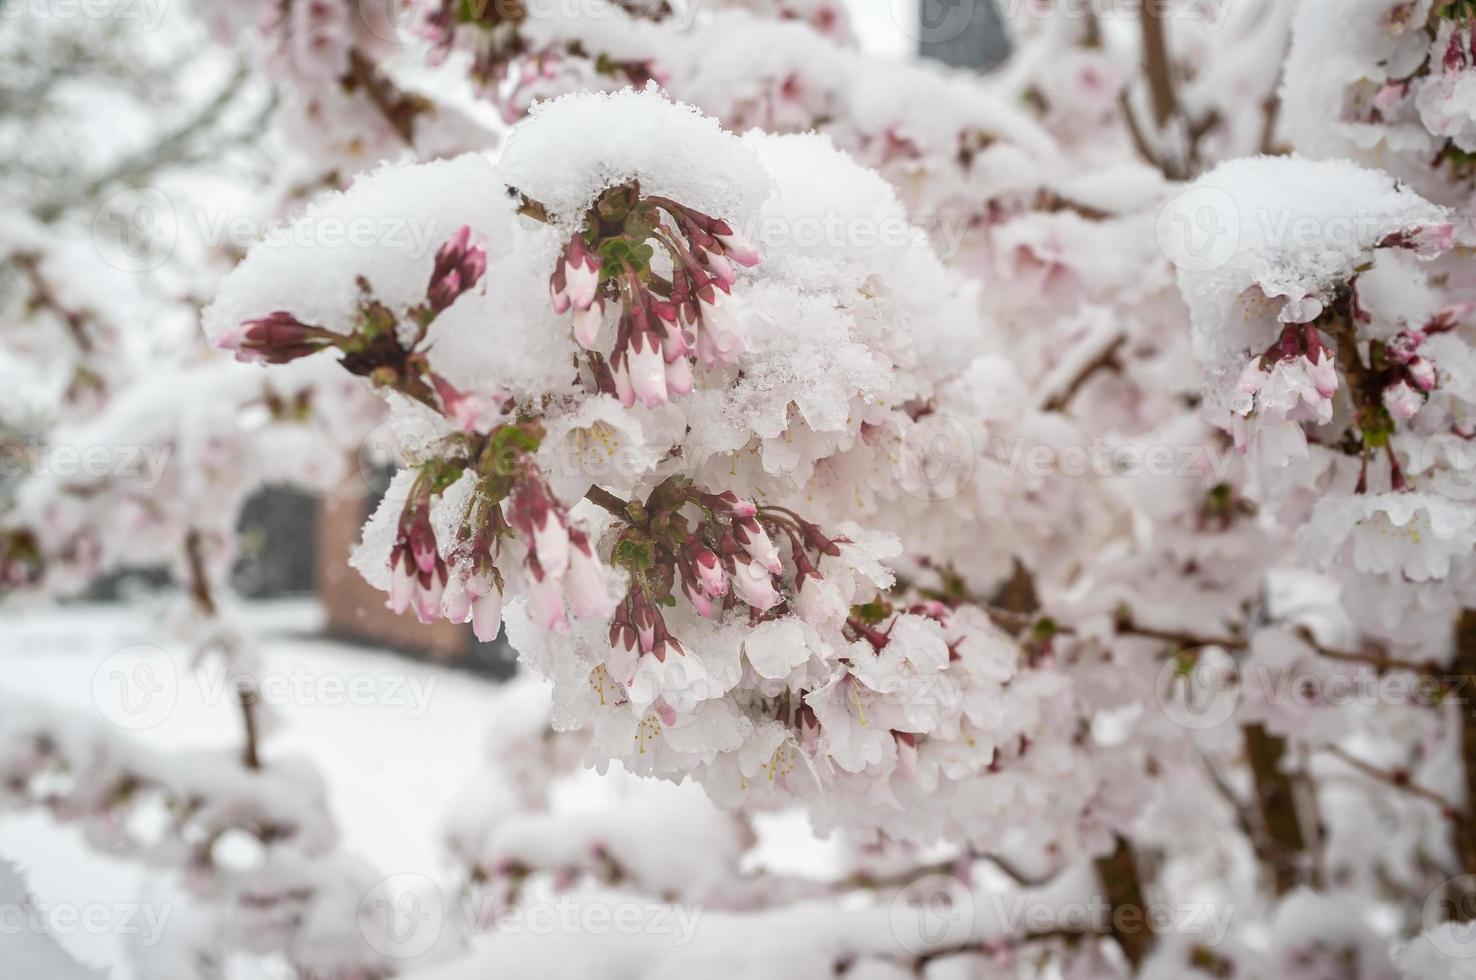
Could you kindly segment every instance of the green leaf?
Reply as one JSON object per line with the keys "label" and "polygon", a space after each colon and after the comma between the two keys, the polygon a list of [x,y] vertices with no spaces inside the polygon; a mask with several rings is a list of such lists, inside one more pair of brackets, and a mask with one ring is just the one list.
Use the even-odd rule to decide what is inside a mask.
{"label": "green leaf", "polygon": [[457,464],[440,461],[432,461],[422,466],[422,471],[430,481],[430,493],[439,495],[460,479],[465,468]]}
{"label": "green leaf", "polygon": [[627,537],[618,541],[612,553],[612,561],[615,565],[626,568],[637,574],[647,572],[654,566],[654,557],[652,545],[648,540],[632,537]]}
{"label": "green leaf", "polygon": [[620,236],[605,239],[601,244],[598,251],[602,262],[601,277],[606,280],[623,275],[627,266],[639,276],[644,276],[654,254],[653,248],[646,242]]}

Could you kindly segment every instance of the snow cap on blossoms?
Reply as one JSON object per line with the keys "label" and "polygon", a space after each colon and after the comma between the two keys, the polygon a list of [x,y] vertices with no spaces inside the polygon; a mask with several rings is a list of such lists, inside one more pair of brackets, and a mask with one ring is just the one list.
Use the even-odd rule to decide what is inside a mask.
{"label": "snow cap on blossoms", "polygon": [[[447,243],[447,231],[459,260],[454,267],[462,287],[473,272],[486,281],[498,261],[506,259],[514,242],[513,205],[483,154],[469,153],[453,158],[406,166],[385,167],[357,176],[346,191],[318,196],[290,224],[267,234],[267,247],[254,247],[224,280],[202,318],[207,337],[217,338],[271,310],[291,310],[298,320],[344,336],[353,333],[360,318],[362,294],[353,286],[360,277],[369,283],[375,298],[399,314],[429,302],[428,291],[440,277],[430,278],[432,259]],[[435,330],[444,334],[455,314],[482,313],[482,307],[463,291],[460,301],[438,315]],[[398,231],[394,234],[337,236],[320,234],[324,227],[363,227],[367,220]],[[487,332],[504,328],[485,314],[474,317],[478,339],[484,346]],[[463,226],[473,229],[464,250],[454,247]],[[446,375],[461,385],[471,380],[459,372]],[[445,349],[448,336],[437,338],[437,347]],[[542,283],[529,283],[539,293]],[[489,283],[489,294],[500,288]]]}
{"label": "snow cap on blossoms", "polygon": [[1284,324],[1311,322],[1378,248],[1412,248],[1420,257],[1438,252],[1450,235],[1448,214],[1383,174],[1346,161],[1260,156],[1226,162],[1193,182],[1167,204],[1157,223],[1159,244],[1177,268],[1180,289],[1191,313],[1195,356],[1214,372],[1236,372],[1244,352],[1261,350],[1274,341]]}
{"label": "snow cap on blossoms", "polygon": [[635,179],[645,194],[663,196],[708,215],[720,216],[732,229],[741,229],[772,191],[772,181],[760,160],[738,137],[723,130],[718,122],[692,107],[673,102],[659,92],[626,90],[620,92],[566,96],[535,105],[528,118],[511,132],[497,166],[506,184],[544,205],[556,222],[571,234],[582,221],[586,211],[607,188]]}

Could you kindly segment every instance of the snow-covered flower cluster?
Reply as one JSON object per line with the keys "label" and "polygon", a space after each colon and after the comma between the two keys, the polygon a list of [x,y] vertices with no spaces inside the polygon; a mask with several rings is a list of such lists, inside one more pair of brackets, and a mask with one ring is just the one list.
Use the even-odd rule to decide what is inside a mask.
{"label": "snow-covered flower cluster", "polygon": [[[653,92],[562,99],[534,111],[495,164],[471,157],[368,177],[330,207],[359,213],[389,204],[447,208],[439,182],[460,173],[462,191],[489,203],[475,223],[458,230],[431,273],[433,293],[446,255],[477,235],[488,247],[458,299],[438,311],[426,305],[411,256],[253,252],[206,316],[218,344],[273,362],[340,350],[340,365],[387,390],[393,411],[437,425],[369,524],[354,562],[399,611],[412,606],[423,619],[472,617],[487,637],[501,608],[524,661],[553,680],[558,724],[593,728],[592,759],[670,778],[697,777],[724,804],[808,802],[822,821],[922,840],[943,836],[983,839],[1007,827],[981,820],[976,808],[992,780],[1007,788],[1042,764],[1071,768],[1071,684],[974,608],[887,596],[904,543],[880,528],[885,500],[908,496],[895,475],[877,473],[870,527],[848,520],[850,500],[827,501],[838,474],[874,465],[926,416],[910,403],[942,388],[970,354],[989,360],[965,323],[967,292],[914,236],[898,251],[778,246],[761,254],[740,230],[755,220],[799,219],[818,170],[856,217],[897,212],[892,191],[815,137],[735,136]],[[284,277],[293,266],[358,281],[358,292],[313,302]],[[1088,809],[1094,778],[1061,785],[1061,806]],[[604,441],[606,473],[566,445]],[[488,406],[481,425],[457,425],[465,398]],[[722,458],[751,453],[756,461],[735,472]],[[912,336],[897,330],[902,316],[919,323]],[[891,799],[883,808],[846,802]]]}

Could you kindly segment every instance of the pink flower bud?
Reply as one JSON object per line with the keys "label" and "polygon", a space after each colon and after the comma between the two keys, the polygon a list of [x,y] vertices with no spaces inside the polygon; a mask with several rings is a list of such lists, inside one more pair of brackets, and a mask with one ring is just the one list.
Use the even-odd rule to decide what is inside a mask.
{"label": "pink flower bud", "polygon": [[719,597],[726,594],[728,587],[728,579],[716,554],[706,547],[702,547],[692,552],[692,565],[696,572],[702,590],[712,597]]}
{"label": "pink flower bud", "polygon": [[632,623],[637,635],[640,648],[643,652],[650,652],[655,648],[656,630],[656,614],[648,605],[642,605],[633,612]]}
{"label": "pink flower bud", "polygon": [[733,265],[723,254],[715,252],[706,252],[703,257],[708,270],[722,287],[726,289],[736,283],[738,277]]}
{"label": "pink flower bud", "polygon": [[488,433],[501,414],[497,402],[489,397],[473,393],[460,391],[438,375],[432,373],[432,382],[442,403],[444,413],[464,432]]}
{"label": "pink flower bud", "polygon": [[561,315],[569,311],[572,305],[572,301],[567,292],[551,280],[550,285],[550,294],[552,307],[555,313]]}
{"label": "pink flower bud", "polygon": [[734,569],[732,578],[735,594],[747,604],[761,611],[766,611],[778,603],[780,599],[768,572],[756,562],[746,562],[740,559],[734,561]]}
{"label": "pink flower bud", "polygon": [[557,578],[562,576],[568,568],[570,559],[570,545],[569,532],[560,515],[548,506],[541,523],[535,523],[533,530],[533,544],[538,563],[547,575]]}
{"label": "pink flower bud", "polygon": [[1402,248],[1413,251],[1417,256],[1429,258],[1437,256],[1451,249],[1454,244],[1454,225],[1448,221],[1416,225],[1388,235],[1378,243],[1378,247]]}
{"label": "pink flower bud", "polygon": [[442,594],[441,603],[441,613],[447,621],[456,624],[466,623],[471,617],[471,597],[467,591],[465,584],[459,577],[450,577]]}
{"label": "pink flower bud", "polygon": [[653,334],[643,331],[635,334],[631,344],[627,361],[630,374],[630,382],[634,392],[649,409],[665,403],[668,397],[665,364],[658,342]]}
{"label": "pink flower bud", "polygon": [[474,596],[471,606],[471,615],[474,633],[481,642],[490,642],[495,639],[500,629],[503,595],[495,587],[486,582],[484,590]]}
{"label": "pink flower bud", "polygon": [[1338,375],[1331,352],[1326,348],[1322,348],[1320,355],[1316,360],[1309,359],[1311,365],[1309,374],[1318,394],[1325,398],[1331,398],[1338,389]]}
{"label": "pink flower bud", "polygon": [[665,360],[671,362],[680,358],[684,358],[689,354],[691,349],[684,330],[672,326],[666,332],[662,339],[662,349]]}
{"label": "pink flower bud", "polygon": [[612,614],[619,600],[612,595],[606,581],[603,567],[590,551],[587,543],[581,540],[571,548],[569,568],[565,583],[575,615],[587,619],[604,619]]}
{"label": "pink flower bud", "polygon": [[450,306],[458,297],[475,286],[485,272],[487,261],[485,250],[469,244],[471,228],[463,225],[437,252],[430,281],[427,288],[427,297],[432,310],[438,313]]}
{"label": "pink flower bud", "polygon": [[536,574],[532,574],[529,591],[530,603],[535,621],[544,629],[563,634],[569,632],[569,625],[565,612],[559,580],[550,575],[544,574],[541,578]]}
{"label": "pink flower bud", "polygon": [[416,574],[406,567],[403,561],[395,561],[392,568],[387,602],[386,606],[399,615],[409,608],[416,591]]}
{"label": "pink flower bud", "polygon": [[1383,390],[1383,403],[1392,416],[1399,421],[1406,421],[1413,417],[1423,407],[1424,399],[1405,382],[1401,381]]}
{"label": "pink flower bud", "polygon": [[222,333],[215,341],[216,348],[233,351],[237,361],[281,364],[312,354],[334,345],[340,338],[325,329],[304,324],[285,311],[276,311],[263,318],[246,321]]}
{"label": "pink flower bud", "polygon": [[1445,308],[1437,312],[1426,326],[1423,332],[1432,333],[1444,332],[1452,329],[1476,311],[1476,302],[1463,302]]}
{"label": "pink flower bud", "polygon": [[706,290],[699,295],[700,325],[697,347],[699,359],[706,365],[734,362],[745,349],[741,326],[727,305],[720,298],[723,294],[715,290]]}
{"label": "pink flower bud", "polygon": [[604,308],[603,300],[596,300],[588,306],[575,312],[573,319],[574,336],[578,344],[586,350],[594,350],[603,324]]}
{"label": "pink flower bud", "polygon": [[1406,364],[1406,372],[1409,378],[1420,391],[1429,392],[1435,388],[1437,381],[1437,376],[1434,364],[1427,359],[1419,357],[1415,357]]}
{"label": "pink flower bud", "polygon": [[748,554],[771,574],[780,574],[783,570],[777,550],[762,526],[756,519],[749,517],[734,522],[734,532],[735,538]]}
{"label": "pink flower bud", "polygon": [[1426,339],[1423,331],[1401,331],[1385,343],[1385,351],[1389,359],[1396,364],[1408,364],[1417,357],[1416,352]]}
{"label": "pink flower bud", "polygon": [[581,235],[576,234],[566,246],[563,269],[565,283],[564,288],[573,306],[578,310],[587,309],[595,299],[599,285],[600,261],[588,249]]}
{"label": "pink flower bud", "polygon": [[440,613],[441,601],[446,580],[446,573],[444,567],[434,571],[421,573],[416,582],[417,588],[414,599],[415,612],[419,622],[428,625],[436,621]]}
{"label": "pink flower bud", "polygon": [[636,403],[636,395],[628,367],[628,357],[623,357],[617,361],[613,361],[611,367],[611,377],[615,386],[617,396],[622,405],[628,409]]}
{"label": "pink flower bud", "polygon": [[711,598],[703,589],[700,584],[693,581],[684,579],[682,583],[683,592],[698,614],[704,617],[710,617],[713,607]]}
{"label": "pink flower bud", "polygon": [[694,387],[694,381],[689,360],[684,357],[667,363],[665,367],[665,385],[668,393],[673,396],[690,394]]}
{"label": "pink flower bud", "polygon": [[722,245],[725,253],[733,261],[746,267],[754,267],[762,261],[762,255],[758,248],[724,222],[719,222],[714,230],[714,236]]}

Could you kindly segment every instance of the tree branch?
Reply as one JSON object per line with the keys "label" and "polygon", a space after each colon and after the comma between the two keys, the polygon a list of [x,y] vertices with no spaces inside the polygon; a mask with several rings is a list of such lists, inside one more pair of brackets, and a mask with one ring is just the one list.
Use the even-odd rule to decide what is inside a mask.
{"label": "tree branch", "polygon": [[225,108],[239,93],[248,75],[247,67],[240,63],[235,72],[210,101],[182,125],[145,151],[126,158],[114,167],[84,184],[79,191],[41,203],[31,210],[38,220],[49,224],[71,205],[89,202],[108,187],[120,181],[134,181],[170,163],[180,160],[191,141],[219,118]]}
{"label": "tree branch", "polygon": [[1160,131],[1178,114],[1178,103],[1173,84],[1172,67],[1168,53],[1163,22],[1163,6],[1154,0],[1142,3],[1139,18],[1143,48],[1143,66],[1148,85],[1155,123]]}
{"label": "tree branch", "polygon": [[1294,888],[1302,878],[1299,859],[1307,844],[1292,782],[1282,766],[1286,748],[1285,740],[1268,732],[1262,724],[1252,724],[1243,727],[1247,760],[1252,772],[1259,815],[1265,834],[1272,847],[1269,855],[1274,886],[1278,895],[1285,894]]}
{"label": "tree branch", "polygon": [[1124,837],[1118,836],[1113,854],[1096,860],[1095,865],[1107,899],[1112,933],[1135,972],[1145,960],[1156,939],[1148,913],[1136,857],[1132,844]]}
{"label": "tree branch", "polygon": [[[218,616],[218,606],[214,597],[204,559],[201,536],[198,530],[193,528],[186,533],[185,544],[186,560],[188,571],[188,592],[202,614],[208,617]],[[261,766],[258,744],[259,734],[255,710],[259,700],[258,693],[250,682],[243,680],[237,686],[236,699],[242,715],[244,732],[244,742],[242,750],[242,763],[249,770],[259,770]]]}
{"label": "tree branch", "polygon": [[586,493],[585,498],[618,518],[625,520],[630,520],[630,503],[597,485],[592,485]]}
{"label": "tree branch", "polygon": [[426,107],[418,100],[405,95],[357,48],[353,48],[349,55],[348,87],[361,89],[405,144],[413,147],[415,117]]}
{"label": "tree branch", "polygon": [[1383,769],[1354,756],[1339,746],[1331,745],[1322,747],[1324,751],[1367,776],[1392,787],[1435,804],[1447,818],[1458,819],[1461,809],[1449,799],[1434,791],[1413,782],[1407,770],[1401,768],[1391,770]]}
{"label": "tree branch", "polygon": [[84,354],[92,351],[94,344],[87,332],[87,326],[91,318],[89,314],[69,308],[61,302],[50,282],[41,271],[39,256],[29,252],[13,255],[12,260],[32,290],[32,302],[34,306],[49,310],[62,320],[77,346]]}
{"label": "tree branch", "polygon": [[[1464,769],[1465,791],[1464,807],[1452,826],[1453,844],[1465,874],[1476,874],[1476,701],[1468,694],[1458,705],[1460,729],[1460,755]],[[1469,692],[1476,683],[1476,609],[1464,609],[1458,619],[1456,629],[1456,654],[1451,668]],[[1464,909],[1473,909],[1472,903],[1461,902],[1456,907]]]}
{"label": "tree branch", "polygon": [[1105,370],[1120,370],[1121,366],[1118,355],[1126,341],[1126,336],[1120,336],[1115,339],[1096,357],[1082,367],[1059,393],[1051,397],[1042,408],[1049,412],[1060,412],[1066,409],[1079,391],[1095,373]]}

